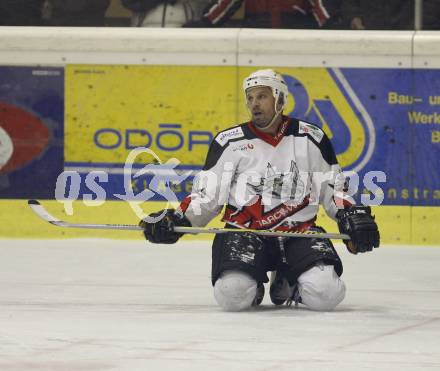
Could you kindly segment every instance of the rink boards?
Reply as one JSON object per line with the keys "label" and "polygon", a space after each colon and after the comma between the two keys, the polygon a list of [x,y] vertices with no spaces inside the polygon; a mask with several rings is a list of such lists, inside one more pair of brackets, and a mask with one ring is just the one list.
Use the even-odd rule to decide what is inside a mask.
{"label": "rink boards", "polygon": [[[274,66],[285,77],[290,93],[285,114],[318,124],[332,140],[338,159],[344,170],[357,172],[360,180],[358,196],[384,201],[375,210],[384,242],[393,243],[438,244],[439,240],[435,228],[439,217],[440,193],[440,74],[435,57],[407,55],[405,36],[397,40],[385,40],[389,47],[366,56],[345,54],[317,56],[309,49],[295,59],[290,56],[281,61],[273,55],[280,52],[272,42],[272,59],[245,48],[235,55],[218,39],[221,47],[216,52],[191,58],[180,50],[181,57],[173,59],[168,55],[148,51],[142,64],[131,59],[137,53],[116,51],[102,64],[99,54],[86,50],[75,59],[70,53],[62,64],[42,50],[31,53],[42,65],[13,65],[5,56],[0,67],[0,134],[2,145],[0,153],[0,194],[1,200],[0,237],[21,237],[100,236],[120,238],[138,238],[138,234],[67,231],[44,225],[28,212],[24,200],[30,198],[53,200],[55,196],[73,199],[73,215],[67,215],[62,203],[46,200],[49,210],[73,221],[132,223],[137,221],[136,213],[116,195],[127,195],[123,169],[131,149],[143,146],[155,152],[156,162],[166,163],[173,158],[179,162],[178,170],[193,172],[171,188],[179,201],[191,188],[193,174],[201,168],[213,135],[220,130],[248,119],[241,88],[241,80],[256,68]],[[134,193],[145,191],[152,180],[151,175],[129,179]],[[70,177],[66,192],[56,192],[57,178],[62,171],[78,174]],[[162,207],[163,196],[157,193],[149,196],[143,209],[152,211]],[[105,201],[101,206],[87,206],[83,204],[84,194]],[[133,174],[152,158],[142,157],[133,164]],[[323,216],[321,224],[333,231],[336,225]],[[365,183],[372,171],[381,172],[373,178],[374,188]],[[381,47],[366,38],[364,49]],[[350,37],[346,38],[346,47],[354,48]],[[242,34],[241,39],[252,38],[252,34]],[[298,45],[305,36],[297,37]]]}

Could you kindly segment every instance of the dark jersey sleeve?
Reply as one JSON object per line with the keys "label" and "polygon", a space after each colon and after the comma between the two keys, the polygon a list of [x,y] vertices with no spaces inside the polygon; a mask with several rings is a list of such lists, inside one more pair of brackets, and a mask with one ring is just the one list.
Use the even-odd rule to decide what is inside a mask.
{"label": "dark jersey sleeve", "polygon": [[244,0],[214,0],[209,3],[206,7],[203,12],[203,19],[207,21],[211,25],[219,26],[231,18],[238,10],[241,6]]}

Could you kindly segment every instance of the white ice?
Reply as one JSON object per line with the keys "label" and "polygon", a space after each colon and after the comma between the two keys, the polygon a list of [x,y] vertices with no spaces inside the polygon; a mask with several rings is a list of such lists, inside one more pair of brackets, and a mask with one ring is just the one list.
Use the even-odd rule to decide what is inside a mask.
{"label": "white ice", "polygon": [[210,282],[210,246],[208,242],[182,242],[172,246],[152,246],[142,241],[80,240],[43,241],[39,240],[0,240],[0,370],[81,370],[210,370],[280,371],[285,370],[387,370],[440,370],[440,247],[385,247],[368,254],[352,256],[339,246],[345,269],[343,277],[347,285],[347,298],[335,311],[326,313],[313,312],[303,308],[274,307],[266,294],[262,307],[247,312],[233,313],[222,312],[215,303]]}

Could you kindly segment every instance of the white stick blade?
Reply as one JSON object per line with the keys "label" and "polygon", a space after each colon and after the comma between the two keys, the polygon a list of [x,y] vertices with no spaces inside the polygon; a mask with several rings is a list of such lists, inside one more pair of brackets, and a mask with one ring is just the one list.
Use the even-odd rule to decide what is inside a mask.
{"label": "white stick blade", "polygon": [[36,200],[30,200],[29,199],[28,204],[33,211],[41,218],[45,220],[50,223],[55,223],[60,222],[60,220],[54,217],[54,216],[47,212],[45,208]]}

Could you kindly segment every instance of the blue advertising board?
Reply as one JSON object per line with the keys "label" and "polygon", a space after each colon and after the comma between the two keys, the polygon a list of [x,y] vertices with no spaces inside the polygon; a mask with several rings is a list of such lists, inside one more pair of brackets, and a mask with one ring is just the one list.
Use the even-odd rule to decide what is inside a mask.
{"label": "blue advertising board", "polygon": [[64,130],[64,73],[63,68],[41,67],[9,67],[1,66],[0,71],[0,198],[37,198],[50,199],[54,198],[55,183],[58,175],[62,172],[64,164],[63,152]]}

